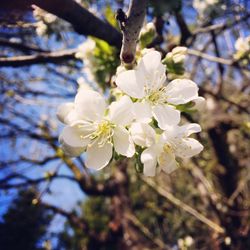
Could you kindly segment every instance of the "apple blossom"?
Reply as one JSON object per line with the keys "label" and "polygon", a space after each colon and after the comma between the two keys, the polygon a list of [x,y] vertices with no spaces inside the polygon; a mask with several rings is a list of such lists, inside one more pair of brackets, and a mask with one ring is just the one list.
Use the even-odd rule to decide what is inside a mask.
{"label": "apple blossom", "polygon": [[149,22],[141,29],[139,37],[139,42],[140,46],[142,49],[147,47],[151,42],[152,44],[152,42],[156,36],[156,31],[154,23],[150,22]]}
{"label": "apple blossom", "polygon": [[226,9],[226,5],[221,3],[221,1],[219,0],[194,0],[193,2],[193,6],[197,11],[199,15],[202,19],[206,18],[207,16],[211,16],[212,14],[217,13],[220,11],[224,11]]}
{"label": "apple blossom", "polygon": [[85,60],[89,60],[89,59],[92,55],[96,45],[95,41],[89,38],[87,38],[83,43],[78,46],[78,51],[75,56],[80,59]]}
{"label": "apple blossom", "polygon": [[170,126],[161,134],[157,134],[150,125],[146,124],[140,124],[131,125],[131,129],[130,129],[132,137],[135,143],[146,148],[141,155],[141,161],[144,165],[143,172],[146,176],[155,176],[157,169],[165,171],[166,173],[170,173],[175,170],[178,166],[176,159],[176,157],[185,158],[189,158],[199,153],[203,150],[203,146],[196,140],[188,137],[193,133],[196,133],[201,131],[200,125],[193,123],[180,126],[176,125],[174,126]]}
{"label": "apple blossom", "polygon": [[202,111],[206,110],[206,101],[204,97],[200,97],[199,95],[199,97],[191,101],[194,103],[194,107],[193,105],[192,110],[195,110]]}
{"label": "apple blossom", "polygon": [[77,156],[86,150],[86,166],[97,170],[106,166],[112,158],[113,152],[113,146],[117,153],[128,157],[132,157],[135,151],[134,144],[130,136],[126,126],[130,124],[134,118],[132,110],[132,102],[128,96],[124,96],[118,101],[112,103],[108,109],[104,98],[96,91],[85,89],[80,89],[76,95],[74,105],[68,104],[61,107],[58,111],[58,117],[68,125],[63,130],[60,136],[59,140],[64,150],[68,155]]}
{"label": "apple blossom", "polygon": [[158,126],[162,129],[172,125],[177,125],[180,121],[180,111],[175,108],[175,105],[184,104],[189,102],[198,97],[198,87],[193,81],[186,79],[176,79],[167,84],[166,83],[166,66],[161,63],[161,54],[156,51],[151,51],[143,56],[135,69],[122,72],[117,75],[116,82],[117,86],[126,94],[133,98],[135,98],[137,107],[135,110],[137,120],[140,121],[150,120],[152,116],[157,120]]}
{"label": "apple blossom", "polygon": [[[204,107],[204,98],[198,96],[198,87],[193,81],[186,79],[176,79],[168,83],[166,81],[166,67],[161,60],[161,54],[154,50],[146,50],[135,69],[129,70],[122,66],[118,67],[115,79],[118,88],[111,89],[112,96],[115,100],[108,106],[103,96],[89,87],[83,78],[78,79],[79,87],[74,102],[62,104],[58,109],[57,116],[60,121],[66,124],[59,138],[62,148],[67,155],[74,157],[86,152],[85,163],[87,167],[98,170],[108,165],[115,152],[119,155],[131,157],[135,154],[135,143],[137,146],[136,159],[138,164],[143,165],[143,173],[147,176],[153,176],[160,170],[170,173],[177,168],[178,164],[175,158],[189,158],[199,153],[204,147],[196,140],[188,136],[201,131],[200,126],[196,124],[188,124],[179,126],[181,110],[198,109]],[[88,39],[75,56],[79,58],[84,58],[86,69],[92,71],[96,61],[92,52],[98,43]],[[169,56],[174,64],[183,64],[186,48],[178,46]],[[157,123],[151,121],[153,117]]]}
{"label": "apple blossom", "polygon": [[185,47],[177,46],[179,47],[175,47],[171,52],[167,53],[166,58],[169,59],[174,60],[172,61],[176,64],[185,62],[184,61],[187,53],[187,48]]}
{"label": "apple blossom", "polygon": [[162,62],[166,65],[166,67],[168,74],[168,79],[172,79],[179,78],[185,73],[184,63],[186,56],[187,52],[187,48],[186,47],[176,46],[171,52],[167,53],[166,57],[164,58]]}
{"label": "apple blossom", "polygon": [[[246,58],[250,59],[250,36],[244,38],[242,37],[240,37],[236,40],[235,45],[236,52],[234,56],[235,59],[241,59],[243,58],[248,59]],[[245,65],[247,62],[246,60],[246,62]]]}
{"label": "apple blossom", "polygon": [[47,35],[51,29],[57,33],[60,33],[61,31],[68,30],[70,29],[70,25],[68,23],[54,15],[50,13],[49,13],[35,5],[32,5],[33,11],[33,15],[34,17],[37,21],[35,25],[36,25],[36,33],[40,36]]}

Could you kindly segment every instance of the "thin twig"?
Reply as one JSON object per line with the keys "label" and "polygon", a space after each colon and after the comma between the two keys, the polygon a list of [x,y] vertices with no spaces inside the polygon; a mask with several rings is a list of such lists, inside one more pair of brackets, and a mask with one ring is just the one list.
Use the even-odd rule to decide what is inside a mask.
{"label": "thin twig", "polygon": [[10,57],[1,57],[0,60],[0,66],[5,67],[15,67],[26,66],[35,64],[46,63],[56,63],[61,62],[65,60],[75,59],[75,54],[77,51],[77,49],[68,49],[68,50],[49,52],[40,53],[33,55],[18,56]]}
{"label": "thin twig", "polygon": [[164,197],[172,203],[178,207],[179,207],[185,211],[192,215],[199,220],[210,227],[211,228],[218,233],[219,233],[223,234],[225,231],[221,226],[212,221],[196,210],[183,202],[175,197],[173,194],[167,191],[159,186],[156,186],[154,181],[153,181],[148,178],[141,177],[143,181],[156,191],[159,194]]}

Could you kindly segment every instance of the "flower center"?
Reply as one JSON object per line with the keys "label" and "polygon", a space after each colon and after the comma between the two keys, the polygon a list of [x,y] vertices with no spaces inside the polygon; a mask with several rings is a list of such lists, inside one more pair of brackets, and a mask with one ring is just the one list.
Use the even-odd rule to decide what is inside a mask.
{"label": "flower center", "polygon": [[108,142],[109,143],[113,142],[112,141],[112,137],[114,133],[115,124],[111,123],[110,121],[104,120],[97,124],[97,127],[95,131],[89,135],[89,138],[92,140],[98,140],[98,145],[103,146]]}
{"label": "flower center", "polygon": [[163,152],[169,154],[169,153],[173,153],[174,149],[174,145],[172,145],[169,143],[168,143],[164,145],[163,148]]}
{"label": "flower center", "polygon": [[150,90],[148,91],[146,90],[147,95],[146,95],[145,99],[153,105],[162,104],[166,103],[167,100],[166,89],[164,86],[163,88],[161,88],[157,90],[152,90],[154,91]]}

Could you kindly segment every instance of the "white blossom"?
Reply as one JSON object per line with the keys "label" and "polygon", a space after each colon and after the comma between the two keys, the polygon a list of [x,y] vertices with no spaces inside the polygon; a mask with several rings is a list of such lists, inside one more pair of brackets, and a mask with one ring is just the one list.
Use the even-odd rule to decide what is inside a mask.
{"label": "white blossom", "polygon": [[245,38],[240,37],[236,40],[235,45],[235,49],[238,51],[249,51],[250,49],[250,36]]}
{"label": "white blossom", "polygon": [[189,138],[190,135],[201,131],[200,125],[193,123],[180,126],[177,125],[173,126],[169,126],[162,134],[158,134],[147,124],[136,125],[136,126],[131,125],[131,134],[133,139],[135,143],[141,146],[148,147],[141,153],[141,161],[144,165],[143,172],[146,176],[155,176],[156,172],[162,170],[166,172],[166,173],[170,173],[175,170],[178,166],[176,159],[176,157],[183,158],[189,158],[199,153],[203,150],[203,146],[196,140],[192,138]]}
{"label": "white blossom", "polygon": [[96,45],[95,41],[89,38],[87,38],[83,43],[78,46],[78,50],[76,54],[75,55],[76,58],[83,60],[84,66],[83,71],[86,76],[86,77],[90,82],[94,82],[95,80],[95,78],[93,72],[93,68],[95,67],[94,62],[95,61],[94,54],[93,52],[96,47]]}
{"label": "white blossom", "polygon": [[174,63],[176,64],[180,63],[184,63],[184,61],[186,57],[187,52],[187,48],[185,47],[178,46],[174,48],[171,52],[167,53],[166,58],[173,60]]}
{"label": "white blossom", "polygon": [[37,35],[42,36],[45,34],[46,34],[47,30],[47,26],[44,22],[40,21],[36,23],[36,31]]}
{"label": "white blossom", "polygon": [[54,32],[60,33],[62,31],[67,30],[70,28],[70,24],[59,18],[57,16],[47,12],[44,10],[40,8],[35,5],[32,5],[33,9],[33,15],[36,20],[37,20],[36,25],[36,33],[40,36],[46,35],[50,27]]}
{"label": "white blossom", "polygon": [[65,103],[59,106],[57,110],[57,116],[58,120],[59,120],[63,123],[67,124],[69,121],[67,119],[68,116],[71,111],[74,110],[74,103],[70,102],[66,103]]}
{"label": "white blossom", "polygon": [[250,60],[250,36],[244,38],[242,37],[240,37],[236,40],[235,45],[236,52],[234,56],[236,60],[237,59],[240,59],[244,57],[248,57]]}
{"label": "white blossom", "polygon": [[77,79],[78,87],[78,91],[83,90],[87,90],[85,89],[89,90],[93,90],[94,88],[93,86],[88,83],[84,77],[80,77]]}
{"label": "white blossom", "polygon": [[149,122],[152,116],[157,120],[159,128],[164,129],[168,126],[177,125],[180,121],[180,112],[175,107],[175,105],[184,104],[198,97],[198,87],[193,81],[185,79],[176,79],[167,84],[166,83],[166,67],[162,64],[160,52],[155,51],[151,51],[143,56],[135,69],[126,71],[117,75],[116,82],[117,86],[125,93],[131,97],[137,99],[135,111],[137,121],[143,121],[147,120]]}
{"label": "white blossom", "polygon": [[200,97],[198,97],[195,99],[191,101],[195,104],[194,105],[192,108],[194,110],[202,111],[206,110],[206,102],[205,98],[198,96]]}
{"label": "white blossom", "polygon": [[219,5],[220,0],[194,0],[193,2],[193,6],[197,11],[199,15],[201,18],[205,18],[207,16],[211,15],[211,13],[212,13],[219,10],[220,9],[224,10],[225,8],[225,6],[223,5]]}
{"label": "white blossom", "polygon": [[126,126],[130,124],[134,118],[132,110],[132,102],[129,97],[124,96],[118,101],[112,103],[107,110],[107,106],[104,98],[96,91],[85,89],[80,89],[75,98],[74,106],[70,105],[69,109],[65,112],[64,106],[60,107],[58,111],[58,118],[68,125],[63,130],[60,136],[59,140],[64,150],[68,155],[77,156],[86,150],[86,166],[97,170],[106,166],[112,158],[113,152],[113,146],[117,153],[128,157],[132,157],[135,151],[134,144],[130,136]]}
{"label": "white blossom", "polygon": [[[67,155],[74,157],[86,152],[85,163],[87,167],[98,170],[106,166],[110,161],[114,153],[128,157],[132,157],[135,152],[135,144],[141,149],[137,152],[137,157],[143,165],[143,171],[146,176],[153,176],[161,170],[170,173],[178,167],[178,158],[189,158],[201,152],[203,147],[197,140],[188,137],[193,133],[200,132],[201,128],[198,124],[188,124],[179,126],[180,118],[180,113],[177,106],[191,102],[195,103],[192,109],[201,109],[204,105],[204,98],[198,96],[198,86],[189,79],[176,79],[166,84],[166,67],[161,60],[160,52],[149,50],[140,60],[137,67],[132,70],[127,70],[123,67],[118,67],[115,81],[118,87],[112,90],[113,96],[117,99],[108,106],[103,96],[89,87],[83,78],[78,79],[79,87],[74,102],[62,104],[58,109],[57,116],[60,121],[66,124],[59,138],[62,148]],[[94,41],[88,39],[75,56],[84,59],[86,69],[93,70],[93,50],[96,45]],[[183,62],[186,48],[179,47],[172,51],[172,59],[177,63]],[[153,117],[157,122],[157,127],[155,122],[150,123]]]}
{"label": "white blossom", "polygon": [[39,20],[43,20],[47,23],[51,23],[56,22],[54,21],[58,18],[56,16],[52,14],[47,12],[40,8],[36,6],[33,6],[34,9],[33,12],[34,17]]}
{"label": "white blossom", "polygon": [[95,41],[89,38],[87,38],[83,43],[78,46],[78,50],[76,54],[76,58],[79,58],[83,60],[89,60],[89,59],[92,55],[96,45]]}
{"label": "white blossom", "polygon": [[140,32],[140,36],[152,31],[155,32],[155,26],[153,22],[150,22],[148,23],[144,26],[142,28]]}

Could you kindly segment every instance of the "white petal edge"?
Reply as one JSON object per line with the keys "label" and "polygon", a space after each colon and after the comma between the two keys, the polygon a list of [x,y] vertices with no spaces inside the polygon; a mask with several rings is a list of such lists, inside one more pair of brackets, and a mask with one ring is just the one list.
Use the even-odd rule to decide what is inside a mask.
{"label": "white petal edge", "polygon": [[118,124],[124,126],[128,125],[132,122],[134,118],[133,107],[133,103],[129,97],[127,96],[123,96],[121,99],[115,102],[112,102],[109,108],[109,116],[110,120],[116,124]]}
{"label": "white petal edge", "polygon": [[142,98],[145,96],[144,87],[145,79],[141,73],[139,71],[135,70],[127,70],[129,71],[125,71],[117,75],[116,82],[116,84],[120,90],[121,90],[128,95],[132,97],[141,99]]}
{"label": "white petal edge", "polygon": [[107,105],[104,98],[101,94],[97,92],[92,90],[80,89],[77,94],[75,98],[75,107],[76,111],[83,120],[89,120],[94,121],[102,119],[103,116]]}
{"label": "white petal edge", "polygon": [[75,157],[79,156],[85,151],[85,147],[73,147],[66,144],[64,144],[64,143],[61,139],[60,141],[60,137],[59,136],[59,140],[61,144],[61,147],[63,151],[65,154],[66,155],[70,157]]}
{"label": "white petal edge", "polygon": [[161,169],[168,174],[172,173],[173,171],[177,169],[178,165],[178,164],[175,159],[175,155],[173,153],[169,152],[165,152],[163,151],[160,155],[158,161]]}
{"label": "white petal edge", "polygon": [[89,142],[89,140],[83,140],[80,138],[80,134],[73,128],[69,126],[66,126],[63,130],[59,137],[59,142],[61,145],[62,149],[67,156],[74,157],[79,156],[86,148],[86,146]]}
{"label": "white petal edge", "polygon": [[176,150],[176,155],[182,158],[190,158],[194,156],[195,155],[199,154],[203,149],[204,148],[202,144],[196,140],[192,138],[184,138],[186,139],[182,139],[178,146]]}
{"label": "white petal edge", "polygon": [[133,140],[135,143],[136,144],[142,147],[149,147],[155,143],[156,138],[156,134],[153,128],[149,125],[145,123],[133,123],[130,128],[131,135]]}
{"label": "white petal edge", "polygon": [[145,176],[150,176],[152,177],[156,175],[157,159],[157,155],[158,151],[157,151],[156,147],[152,146],[143,151],[141,155],[141,161],[143,164],[144,165],[143,172]]}
{"label": "white petal edge", "polygon": [[147,53],[146,53],[139,62],[138,65],[137,69],[140,74],[142,74],[145,79],[145,84],[149,89],[154,90],[159,89],[163,84],[166,80],[166,69],[165,65],[162,64],[161,59],[161,54],[157,51],[151,51]]}
{"label": "white petal edge", "polygon": [[146,102],[135,102],[137,103],[133,103],[133,110],[135,118],[136,121],[139,122],[146,123],[150,123],[152,119],[152,112],[150,104]]}
{"label": "white petal edge", "polygon": [[183,136],[187,137],[192,134],[195,133],[201,132],[201,126],[199,124],[195,123],[189,123],[191,124],[187,124],[180,126],[179,125],[179,130],[182,131],[183,135]]}
{"label": "white petal edge", "polygon": [[171,126],[177,125],[180,121],[180,111],[176,110],[173,106],[167,105],[157,105],[152,108],[152,112],[154,117],[158,123],[158,126],[162,129],[164,130]]}
{"label": "white petal edge", "polygon": [[110,143],[106,143],[104,146],[100,147],[96,141],[95,143],[90,146],[87,147],[85,165],[86,163],[86,167],[96,170],[100,170],[101,169],[108,165],[112,157],[112,151],[113,145]]}
{"label": "white petal edge", "polygon": [[197,98],[198,98],[198,87],[196,83],[188,79],[175,79],[168,84],[166,88],[166,92],[168,96],[167,101],[170,103],[175,105],[184,104],[188,102]]}
{"label": "white petal edge", "polygon": [[58,120],[62,122],[63,123],[67,124],[66,119],[67,115],[74,109],[74,103],[70,102],[68,103],[64,103],[62,104],[58,107],[56,115],[57,115]]}
{"label": "white petal edge", "polygon": [[161,56],[160,52],[156,51],[150,51],[144,55],[141,59],[138,64],[138,69],[143,68],[146,72],[147,74],[151,74],[155,72],[158,68],[161,63]]}
{"label": "white petal edge", "polygon": [[206,109],[206,100],[205,98],[198,96],[200,97],[195,98],[197,99],[192,100],[194,103],[194,107],[193,105],[192,109],[200,111],[205,111]]}
{"label": "white petal edge", "polygon": [[193,123],[189,123],[191,124],[187,124],[180,126],[176,125],[174,126],[170,126],[166,127],[164,132],[163,132],[161,137],[164,142],[166,142],[170,140],[177,140],[188,137],[190,135],[194,133],[197,133],[201,131],[201,128],[199,124]]}
{"label": "white petal edge", "polygon": [[133,141],[128,131],[123,127],[116,127],[114,130],[113,140],[114,144],[115,151],[119,154],[129,157],[131,157],[134,155],[135,151],[135,149]]}
{"label": "white petal edge", "polygon": [[71,147],[86,147],[90,140],[88,139],[83,139],[81,136],[81,132],[76,127],[66,126],[61,133],[59,138],[59,142],[67,145]]}

